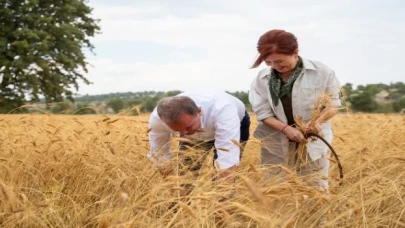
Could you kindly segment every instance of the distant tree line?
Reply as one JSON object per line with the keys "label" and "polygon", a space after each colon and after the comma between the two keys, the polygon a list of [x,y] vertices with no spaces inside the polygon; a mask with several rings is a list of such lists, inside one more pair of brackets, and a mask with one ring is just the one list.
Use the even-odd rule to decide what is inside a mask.
{"label": "distant tree line", "polygon": [[[87,114],[103,113],[112,114],[137,115],[141,113],[148,113],[153,111],[160,99],[170,96],[175,96],[183,91],[178,90],[165,92],[159,91],[130,92],[124,93],[113,93],[98,95],[86,95],[75,98],[75,103],[68,101],[57,103],[52,105],[48,108],[52,113]],[[239,98],[247,107],[250,111],[250,106],[248,98],[248,92],[241,91],[227,92]]]}
{"label": "distant tree line", "polygon": [[380,83],[381,84],[376,84],[360,85],[353,89],[353,84],[347,83],[342,87],[342,91],[344,99],[344,103],[346,107],[353,111],[357,112],[380,113],[389,113],[400,112],[405,109],[405,84],[402,82],[398,82],[396,83],[392,83],[388,85]]}
{"label": "distant tree line", "polygon": [[[35,111],[39,109],[48,113],[61,114],[110,114],[137,115],[152,112],[159,100],[165,97],[177,95],[183,91],[178,90],[168,91],[169,92],[157,91],[129,92],[123,93],[113,93],[97,95],[84,95],[74,97],[74,102],[66,99],[61,102],[47,104],[44,102],[33,104],[34,108],[31,105],[26,108],[21,108],[13,111],[12,113],[22,113]],[[346,109],[355,112],[382,113],[395,113],[405,109],[405,84],[401,82],[387,84],[376,84],[360,85],[355,88],[349,83],[344,84],[341,90],[343,105]],[[251,111],[251,106],[249,102],[249,95],[248,91],[240,91],[232,92],[226,91],[240,99],[246,106],[249,111]]]}

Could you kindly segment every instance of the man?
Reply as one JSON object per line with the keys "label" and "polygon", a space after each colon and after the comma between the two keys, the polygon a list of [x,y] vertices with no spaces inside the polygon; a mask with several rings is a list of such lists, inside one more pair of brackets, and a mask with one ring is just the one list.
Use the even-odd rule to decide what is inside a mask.
{"label": "man", "polygon": [[[170,150],[173,133],[179,133],[181,137],[193,140],[205,140],[204,148],[207,152],[214,146],[214,166],[218,172],[218,178],[223,178],[228,182],[233,182],[236,169],[239,164],[241,155],[241,147],[234,142],[239,142],[243,144],[248,140],[249,136],[250,117],[246,111],[244,104],[237,98],[225,92],[197,91],[191,91],[182,93],[176,96],[165,98],[159,101],[149,120],[149,129],[150,151],[147,156],[158,166],[161,173],[165,177],[174,173],[173,167],[164,163],[168,161],[173,157]],[[183,165],[188,165],[189,170],[194,172],[199,170],[200,164],[189,157],[181,157]],[[180,150],[185,150],[185,143],[180,143]]]}

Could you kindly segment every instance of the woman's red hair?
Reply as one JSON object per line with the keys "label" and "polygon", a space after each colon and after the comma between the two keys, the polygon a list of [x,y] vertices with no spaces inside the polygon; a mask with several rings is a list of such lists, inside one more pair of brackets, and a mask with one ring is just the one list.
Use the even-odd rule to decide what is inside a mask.
{"label": "woman's red hair", "polygon": [[257,45],[257,50],[260,54],[254,63],[251,68],[255,68],[259,66],[263,62],[265,58],[274,53],[281,54],[292,55],[298,49],[298,45],[297,38],[291,33],[287,32],[283,30],[279,30],[275,29],[276,30],[271,30],[262,35],[259,39]]}

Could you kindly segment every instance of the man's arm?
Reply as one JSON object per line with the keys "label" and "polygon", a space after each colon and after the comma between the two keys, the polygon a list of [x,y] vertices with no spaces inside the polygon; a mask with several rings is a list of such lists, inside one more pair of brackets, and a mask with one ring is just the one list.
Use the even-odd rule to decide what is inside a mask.
{"label": "man's arm", "polygon": [[233,183],[236,170],[240,162],[240,147],[231,141],[234,140],[239,142],[240,138],[240,119],[237,113],[237,107],[230,105],[226,105],[215,117],[215,145],[217,153],[217,159],[215,162],[216,168],[218,171],[218,178],[228,183]]}
{"label": "man's arm", "polygon": [[172,136],[170,131],[168,131],[164,124],[156,114],[152,113],[149,122],[149,136],[150,150],[147,156],[157,166],[160,173],[165,177],[173,173],[173,171],[168,161],[171,159],[171,153],[170,151]]}
{"label": "man's arm", "polygon": [[237,168],[237,166],[235,165],[221,171],[219,171],[218,175],[218,179],[221,180],[222,180],[227,183],[234,183],[235,179],[235,175]]}

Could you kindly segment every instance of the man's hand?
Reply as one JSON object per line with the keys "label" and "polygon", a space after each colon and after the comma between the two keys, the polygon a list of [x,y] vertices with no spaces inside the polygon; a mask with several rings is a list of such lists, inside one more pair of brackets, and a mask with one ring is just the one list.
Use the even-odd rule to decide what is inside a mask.
{"label": "man's hand", "polygon": [[218,181],[225,183],[232,184],[234,184],[235,180],[235,175],[237,167],[235,164],[234,166],[230,167],[227,169],[219,171],[218,175]]}
{"label": "man's hand", "polygon": [[290,126],[287,126],[284,130],[285,135],[291,140],[297,142],[302,143],[300,142],[305,142],[307,141],[304,136],[302,132],[295,128]]}
{"label": "man's hand", "polygon": [[235,193],[235,175],[237,168],[238,167],[235,165],[227,169],[220,171],[217,176],[218,177],[216,181],[218,185],[217,186],[218,190],[223,193],[223,194],[218,201],[223,202],[231,198],[232,198]]}

